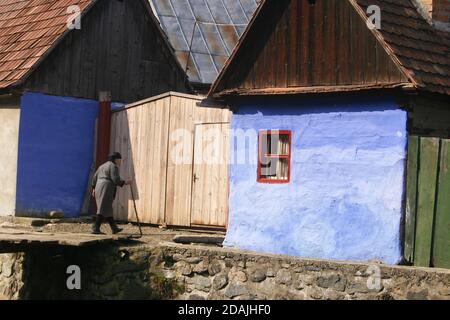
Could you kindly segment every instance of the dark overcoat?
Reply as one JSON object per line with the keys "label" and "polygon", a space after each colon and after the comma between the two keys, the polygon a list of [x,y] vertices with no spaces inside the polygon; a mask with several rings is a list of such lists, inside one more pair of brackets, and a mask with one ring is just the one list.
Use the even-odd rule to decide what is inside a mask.
{"label": "dark overcoat", "polygon": [[92,182],[92,187],[94,188],[97,207],[97,214],[106,217],[113,217],[113,206],[112,206],[116,193],[117,188],[118,186],[122,187],[125,183],[120,177],[119,170],[118,166],[112,161],[108,161],[99,167],[94,176]]}

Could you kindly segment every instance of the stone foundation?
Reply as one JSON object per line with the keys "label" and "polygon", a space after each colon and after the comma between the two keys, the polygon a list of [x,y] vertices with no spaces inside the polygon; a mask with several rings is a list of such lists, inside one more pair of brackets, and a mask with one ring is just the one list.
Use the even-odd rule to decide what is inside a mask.
{"label": "stone foundation", "polygon": [[[134,246],[108,247],[88,249],[69,249],[59,252],[44,251],[19,255],[0,255],[2,263],[2,272],[0,276],[0,292],[8,299],[14,298],[31,299],[201,299],[330,299],[334,300],[345,299],[359,300],[364,299],[441,299],[450,300],[450,270],[385,265],[301,259],[276,255],[265,255],[229,249],[168,244],[160,246]],[[68,290],[66,284],[68,274],[66,273],[68,265],[77,265],[81,268],[82,290]],[[23,285],[22,277],[26,279],[26,289]]]}
{"label": "stone foundation", "polygon": [[11,254],[0,254],[0,300],[14,300],[19,298],[22,294],[24,286],[23,278],[24,254],[18,254],[15,253]]}

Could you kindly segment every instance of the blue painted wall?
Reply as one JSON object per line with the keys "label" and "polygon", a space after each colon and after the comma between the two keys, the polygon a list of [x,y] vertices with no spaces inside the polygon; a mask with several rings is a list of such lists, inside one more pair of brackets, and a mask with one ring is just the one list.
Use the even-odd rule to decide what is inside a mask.
{"label": "blue painted wall", "polygon": [[[232,138],[232,156],[230,168],[230,202],[229,225],[224,245],[265,252],[315,258],[364,261],[377,258],[387,263],[396,264],[401,258],[400,231],[407,136],[406,128],[407,114],[396,106],[394,100],[388,97],[358,96],[348,96],[348,98],[325,98],[321,99],[285,98],[246,99],[231,104],[237,108],[232,118],[232,135],[239,129],[247,130],[274,129],[292,130],[291,182],[287,184],[262,184],[256,182],[257,164],[252,159],[257,157],[257,139],[249,139],[246,144],[238,143]],[[243,153],[248,152],[247,160],[244,165],[237,160]]]}
{"label": "blue painted wall", "polygon": [[90,100],[52,96],[35,93],[26,93],[22,96],[20,120],[16,209],[19,214],[40,215],[52,210],[63,210],[67,218],[79,216],[87,186],[89,173],[94,160],[93,155],[95,141],[95,123],[98,112],[98,102]]}

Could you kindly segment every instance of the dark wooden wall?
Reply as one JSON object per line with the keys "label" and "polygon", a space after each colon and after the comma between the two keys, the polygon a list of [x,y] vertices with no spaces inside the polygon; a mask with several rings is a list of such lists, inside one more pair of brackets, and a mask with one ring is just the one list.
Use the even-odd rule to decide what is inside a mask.
{"label": "dark wooden wall", "polygon": [[348,0],[316,0],[313,6],[309,0],[277,0],[268,2],[255,22],[246,39],[215,90],[215,93],[222,91],[280,88],[347,85],[371,85],[400,83],[408,81],[367,27],[366,23]]}
{"label": "dark wooden wall", "polygon": [[97,99],[99,91],[111,91],[113,100],[119,102],[131,102],[156,95],[168,91],[189,92],[188,86],[185,81],[184,73],[177,63],[168,46],[163,40],[157,28],[146,10],[143,0],[100,0],[81,20],[81,30],[72,30],[50,54],[25,83],[24,88],[56,95],[81,97]]}
{"label": "dark wooden wall", "polygon": [[448,139],[450,138],[450,96],[428,93],[421,93],[410,97],[408,132],[409,130],[410,134],[426,137],[436,137]]}

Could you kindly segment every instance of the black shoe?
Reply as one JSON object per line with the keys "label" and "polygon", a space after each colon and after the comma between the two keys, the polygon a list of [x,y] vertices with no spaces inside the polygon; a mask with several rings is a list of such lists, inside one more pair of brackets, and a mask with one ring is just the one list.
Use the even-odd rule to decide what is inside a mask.
{"label": "black shoe", "polygon": [[116,234],[121,232],[124,230],[121,228],[117,227],[113,229],[112,230],[112,234]]}
{"label": "black shoe", "polygon": [[94,230],[90,233],[96,235],[106,235],[106,234],[100,231]]}
{"label": "black shoe", "polygon": [[123,231],[123,229],[118,227],[115,222],[113,218],[114,217],[110,217],[106,218],[106,220],[109,224],[112,231],[112,234],[116,234],[122,231]]}
{"label": "black shoe", "polygon": [[101,215],[96,215],[94,219],[94,224],[93,222],[92,230],[91,234],[98,235],[105,235],[105,233],[101,232],[101,225],[103,220],[103,216]]}

